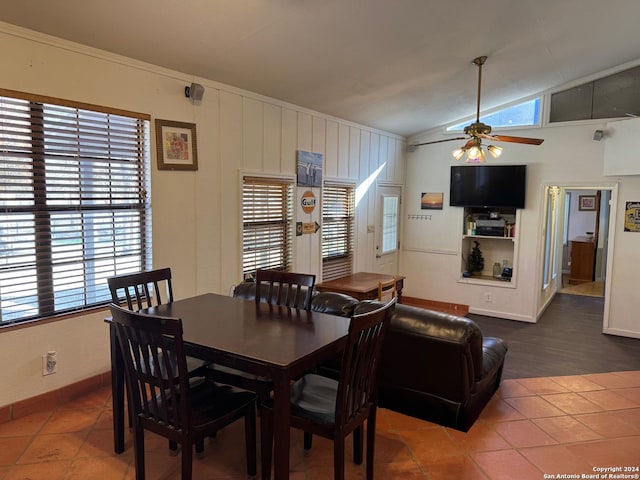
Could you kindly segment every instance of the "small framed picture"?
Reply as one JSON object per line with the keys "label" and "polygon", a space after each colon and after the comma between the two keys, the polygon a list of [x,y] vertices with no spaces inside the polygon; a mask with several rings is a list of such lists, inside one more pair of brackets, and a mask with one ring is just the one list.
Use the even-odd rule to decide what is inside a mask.
{"label": "small framed picture", "polygon": [[157,157],[157,165],[159,170],[198,170],[197,153],[197,148],[196,125],[191,123],[187,123],[167,120],[155,119]]}
{"label": "small framed picture", "polygon": [[421,209],[426,210],[436,209],[437,210],[443,210],[443,192],[438,192],[436,193],[421,193]]}
{"label": "small framed picture", "polygon": [[596,195],[579,195],[579,211],[596,211]]}

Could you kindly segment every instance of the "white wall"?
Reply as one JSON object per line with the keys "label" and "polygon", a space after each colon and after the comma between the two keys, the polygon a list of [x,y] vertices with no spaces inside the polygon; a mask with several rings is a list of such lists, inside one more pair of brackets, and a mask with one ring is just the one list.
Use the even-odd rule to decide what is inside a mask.
{"label": "white wall", "polygon": [[[404,139],[214,82],[127,59],[0,23],[0,55],[5,66],[0,71],[0,88],[15,90],[145,113],[156,118],[196,123],[197,127],[199,171],[195,172],[156,171],[155,146],[152,138],[152,165],[153,254],[155,267],[171,266],[173,273],[176,297],[180,298],[204,292],[228,293],[230,285],[241,280],[240,182],[242,173],[260,173],[291,177],[295,174],[296,149],[309,150],[324,154],[324,178],[348,180],[357,185],[382,166],[378,181],[401,185],[404,179]],[[0,354],[5,367],[0,372],[0,406],[37,395],[109,370],[108,330],[103,321],[106,310],[44,325],[0,331]],[[357,268],[363,271],[374,264],[373,233],[367,233],[366,225],[374,223],[375,181],[357,206]],[[298,236],[295,245],[296,270],[320,274],[320,234]],[[41,354],[51,349],[58,351],[59,371],[54,375],[41,377]],[[201,104],[194,106],[184,96],[184,87],[193,81],[203,84],[206,91]],[[298,214],[301,221],[320,220],[320,203],[309,217]],[[302,190],[294,195],[298,203]]]}
{"label": "white wall", "polygon": [[[623,231],[624,202],[640,199],[640,176],[607,177],[603,175],[604,141],[598,142],[592,140],[594,129],[603,129],[604,123],[592,122],[586,124],[523,130],[506,134],[544,138],[544,143],[540,147],[508,143],[501,144],[505,149],[499,160],[488,158],[488,162],[528,165],[526,209],[522,210],[518,227],[519,255],[517,265],[517,288],[501,288],[497,286],[473,285],[459,283],[460,267],[460,234],[462,230],[462,209],[448,206],[450,166],[456,163],[450,153],[460,142],[456,141],[420,147],[407,157],[405,196],[405,209],[410,209],[414,199],[418,199],[421,191],[445,191],[445,207],[441,213],[434,213],[432,221],[407,222],[401,273],[407,276],[405,291],[406,295],[470,305],[471,311],[499,317],[534,322],[542,306],[538,301],[541,283],[542,245],[542,197],[544,185],[569,185],[584,188],[618,184],[617,210],[614,222],[614,253],[611,259],[609,322],[607,332],[640,337],[640,321],[635,306],[637,267],[640,261],[640,235]],[[442,138],[442,133],[433,133],[414,140],[425,141]],[[485,293],[492,293],[493,302],[489,303],[485,301]],[[419,245],[414,244],[416,239],[424,239]]]}

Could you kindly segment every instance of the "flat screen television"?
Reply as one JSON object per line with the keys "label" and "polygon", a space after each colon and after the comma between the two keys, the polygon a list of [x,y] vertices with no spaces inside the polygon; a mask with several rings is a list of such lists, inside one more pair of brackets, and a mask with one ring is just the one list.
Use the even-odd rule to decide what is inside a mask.
{"label": "flat screen television", "polygon": [[450,205],[465,207],[483,207],[524,208],[525,204],[526,180],[526,165],[476,165],[472,166],[451,166],[450,193]]}

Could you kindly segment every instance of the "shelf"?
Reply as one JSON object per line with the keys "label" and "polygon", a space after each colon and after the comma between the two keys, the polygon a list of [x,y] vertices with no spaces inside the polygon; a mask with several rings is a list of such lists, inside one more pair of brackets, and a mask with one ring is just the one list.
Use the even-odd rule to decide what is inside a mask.
{"label": "shelf", "polygon": [[503,288],[516,288],[515,284],[511,280],[507,280],[499,279],[490,276],[480,275],[482,276],[464,277],[460,277],[458,283],[472,284],[479,285],[491,286]]}
{"label": "shelf", "polygon": [[462,239],[467,238],[487,239],[504,240],[510,240],[513,242],[515,242],[516,237],[495,236],[481,235],[463,235]]}

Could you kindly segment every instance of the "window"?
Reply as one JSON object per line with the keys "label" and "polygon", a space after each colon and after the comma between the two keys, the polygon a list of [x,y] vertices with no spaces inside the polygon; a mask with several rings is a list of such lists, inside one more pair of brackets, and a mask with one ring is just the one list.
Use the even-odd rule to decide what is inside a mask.
{"label": "window", "polygon": [[245,278],[254,274],[257,269],[274,269],[286,271],[290,268],[292,257],[293,197],[293,185],[290,181],[264,178],[244,177],[243,182],[242,212],[243,218],[243,274]]}
{"label": "window", "polygon": [[398,196],[384,195],[382,199],[383,203],[382,204],[382,248],[379,254],[385,254],[395,252],[398,248],[399,198]]}
{"label": "window", "polygon": [[66,102],[0,90],[0,259],[0,326],[78,310],[110,301],[106,278],[117,273],[138,271],[149,266],[151,261],[150,224],[150,200],[148,196],[148,118],[142,115],[92,110]]}
{"label": "window", "polygon": [[354,187],[350,185],[325,183],[322,196],[323,200],[322,209],[322,280],[325,281],[349,275],[353,272],[354,235],[355,213]]}
{"label": "window", "polygon": [[[514,105],[480,117],[480,121],[491,126],[494,129],[514,127],[533,126],[539,125],[540,115],[540,98],[536,98],[516,105]],[[466,126],[476,119],[468,120],[446,128],[446,132],[462,132]]]}
{"label": "window", "polygon": [[550,123],[560,122],[625,117],[629,116],[634,117],[640,115],[640,66],[639,66],[552,94],[550,102]]}

